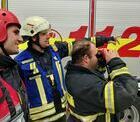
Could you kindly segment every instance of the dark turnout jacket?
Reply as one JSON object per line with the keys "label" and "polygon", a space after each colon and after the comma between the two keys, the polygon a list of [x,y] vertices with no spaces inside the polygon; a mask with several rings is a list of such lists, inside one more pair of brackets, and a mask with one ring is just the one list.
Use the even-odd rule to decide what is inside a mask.
{"label": "dark turnout jacket", "polygon": [[[10,112],[9,118],[8,117],[8,113],[5,118],[7,117],[9,119],[3,120],[2,120],[1,115],[0,113],[0,121],[13,121],[15,122],[19,121],[18,119],[22,120],[20,121],[22,122],[26,121],[27,122],[29,121],[28,116],[28,108],[27,97],[24,85],[19,75],[18,70],[17,64],[12,58],[8,56],[0,55],[0,93],[4,96],[3,100],[4,101],[0,101],[0,108],[2,108],[2,110],[0,109],[1,113],[3,110],[3,114],[5,112],[9,113],[6,110],[7,107]],[[22,113],[24,116],[24,121],[22,118]],[[15,102],[17,99],[17,106],[16,106]],[[7,104],[4,104],[4,102],[5,100]],[[2,99],[2,95],[0,98],[0,100]],[[6,95],[5,93],[6,91]],[[16,107],[18,106],[18,108]],[[24,115],[23,113],[24,111]]]}
{"label": "dark turnout jacket", "polygon": [[119,58],[114,58],[107,64],[109,71],[109,75],[111,79],[110,81],[107,81],[100,73],[95,71],[91,71],[83,67],[72,65],[74,64],[68,64],[67,67],[66,80],[66,84],[68,95],[67,94],[69,109],[70,109],[70,113],[74,116],[79,120],[83,122],[93,122],[91,121],[100,122],[117,122],[119,118],[120,120],[119,113],[123,111],[129,107],[133,104],[134,104],[138,90],[138,88],[137,81],[131,76],[126,67],[126,64]]}

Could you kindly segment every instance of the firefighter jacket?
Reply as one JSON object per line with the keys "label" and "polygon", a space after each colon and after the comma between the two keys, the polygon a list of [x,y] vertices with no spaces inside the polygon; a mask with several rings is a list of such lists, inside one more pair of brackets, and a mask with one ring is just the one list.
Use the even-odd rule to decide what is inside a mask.
{"label": "firefighter jacket", "polygon": [[90,71],[84,67],[76,66],[72,64],[68,64],[67,67],[66,80],[65,78],[67,91],[68,91],[67,96],[70,112],[70,114],[83,122],[117,122],[120,118],[118,117],[118,113],[124,110],[132,105],[135,101],[135,100],[137,93],[138,88],[137,86],[137,82],[129,73],[125,63],[119,58],[114,58],[107,64],[109,71],[109,75],[111,79],[110,81],[106,81],[102,75],[98,72],[94,71]]}
{"label": "firefighter jacket", "polygon": [[0,112],[0,122],[10,122],[8,121],[19,122],[17,121],[26,122],[24,121],[28,122],[28,106],[26,100],[25,87],[24,87],[22,82],[18,73],[17,65],[15,61],[11,58],[8,56],[6,56],[0,55]]}
{"label": "firefighter jacket", "polygon": [[68,53],[67,45],[63,44],[59,44],[56,46],[50,46],[46,48],[44,53],[41,53],[35,50],[31,47],[29,45],[29,48],[19,54],[15,59],[18,63],[19,66],[21,70],[21,74],[25,82],[25,85],[27,89],[28,96],[30,107],[30,116],[31,120],[38,120],[42,118],[47,118],[44,120],[50,121],[54,121],[64,116],[65,114],[66,100],[65,95],[64,76],[62,68],[61,59],[69,54]]}

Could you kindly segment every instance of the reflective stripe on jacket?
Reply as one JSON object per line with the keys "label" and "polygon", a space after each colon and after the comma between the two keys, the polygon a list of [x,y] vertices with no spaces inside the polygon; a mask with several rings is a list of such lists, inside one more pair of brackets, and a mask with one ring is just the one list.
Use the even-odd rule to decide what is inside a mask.
{"label": "reflective stripe on jacket", "polygon": [[47,70],[42,68],[34,59],[30,52],[27,50],[23,51],[20,55],[16,57],[16,59],[21,69],[22,74],[25,80],[25,84],[27,89],[29,101],[30,103],[30,116],[32,120],[36,120],[42,118],[51,116],[56,114],[56,109],[54,104],[53,91],[54,84],[56,84],[57,88],[56,86],[57,92],[58,90],[60,94],[61,104],[62,109],[65,109],[66,105],[65,93],[64,80],[64,76],[62,68],[61,60],[57,52],[57,49],[55,52],[52,47],[50,47],[50,51],[52,58],[52,66],[53,74],[47,75]]}

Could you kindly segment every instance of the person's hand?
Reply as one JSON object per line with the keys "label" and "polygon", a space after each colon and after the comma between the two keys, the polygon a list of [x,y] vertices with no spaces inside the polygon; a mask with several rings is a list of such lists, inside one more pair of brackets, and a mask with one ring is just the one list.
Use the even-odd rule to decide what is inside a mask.
{"label": "person's hand", "polygon": [[119,55],[117,51],[115,50],[107,50],[105,47],[103,50],[103,54],[107,64],[111,59],[112,59],[116,57],[119,57]]}

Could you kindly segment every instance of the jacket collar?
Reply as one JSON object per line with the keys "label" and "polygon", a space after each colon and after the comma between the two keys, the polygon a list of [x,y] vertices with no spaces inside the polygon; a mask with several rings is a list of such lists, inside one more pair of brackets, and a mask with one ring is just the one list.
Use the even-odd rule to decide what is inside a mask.
{"label": "jacket collar", "polygon": [[49,50],[50,47],[48,47],[44,49],[44,53],[38,51],[33,48],[31,47],[33,46],[28,46],[27,50],[33,55],[38,57],[42,56],[46,53],[50,51]]}
{"label": "jacket collar", "polygon": [[103,75],[95,70],[92,70],[92,71],[84,67],[75,65],[72,64],[71,61],[68,61],[67,65],[66,65],[65,69],[67,69],[67,72],[75,73],[78,72],[82,74],[83,73],[93,74],[97,76],[98,77],[99,77],[104,80],[105,80],[105,76],[104,78]]}
{"label": "jacket collar", "polygon": [[0,70],[7,69],[5,68],[11,67],[17,64],[10,56],[0,55]]}
{"label": "jacket collar", "polygon": [[85,74],[85,72],[89,73],[93,73],[95,71],[90,71],[90,70],[84,67],[72,64],[71,61],[69,61],[66,66],[65,68],[69,71],[70,69],[70,71],[74,71],[78,72],[76,71],[80,72],[84,72]]}

